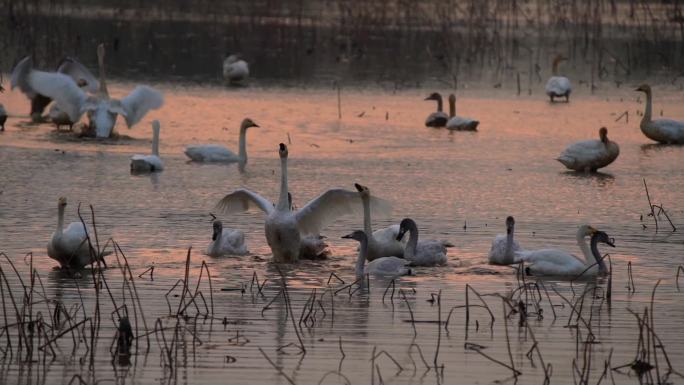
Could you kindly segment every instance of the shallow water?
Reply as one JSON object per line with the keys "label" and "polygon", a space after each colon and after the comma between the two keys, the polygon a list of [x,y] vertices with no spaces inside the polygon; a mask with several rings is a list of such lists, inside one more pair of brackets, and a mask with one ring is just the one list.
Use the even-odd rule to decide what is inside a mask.
{"label": "shallow water", "polygon": [[[313,287],[324,293],[313,327],[301,328],[306,355],[297,354],[297,338],[281,297],[262,317],[262,308],[280,291],[278,268],[268,263],[269,251],[263,236],[263,215],[253,212],[231,216],[219,215],[225,226],[244,230],[252,257],[214,259],[201,255],[210,241],[213,207],[223,195],[243,185],[275,201],[279,181],[278,142],[289,143],[290,187],[298,207],[331,186],[352,189],[355,181],[369,186],[373,194],[393,201],[393,217],[373,220],[377,229],[409,215],[417,221],[422,237],[447,239],[456,245],[449,253],[449,266],[440,269],[418,268],[415,276],[398,279],[395,286],[404,290],[416,320],[437,320],[437,305],[425,301],[442,290],[442,321],[453,306],[463,305],[465,283],[484,293],[506,293],[518,286],[513,270],[485,265],[491,239],[504,231],[504,217],[515,215],[517,240],[526,248],[549,246],[577,250],[574,234],[579,223],[588,222],[614,236],[617,247],[610,251],[614,270],[611,309],[595,300],[592,324],[600,344],[592,344],[591,382],[596,384],[612,348],[612,367],[630,362],[636,353],[637,321],[627,310],[644,311],[656,280],[662,279],[655,298],[656,328],[671,358],[684,355],[684,340],[678,325],[684,310],[674,277],[684,255],[684,175],[681,171],[684,147],[654,145],[639,132],[637,112],[644,108],[631,86],[617,89],[607,84],[594,95],[580,87],[568,104],[550,105],[542,95],[515,97],[510,90],[459,90],[458,113],[481,119],[479,133],[455,133],[422,127],[424,118],[435,106],[422,100],[431,90],[391,92],[380,89],[342,89],[342,119],[338,119],[336,90],[288,88],[225,88],[160,83],[167,104],[130,131],[119,121],[118,132],[131,137],[105,143],[75,141],[45,125],[26,125],[27,99],[15,92],[3,95],[2,101],[12,116],[0,138],[0,250],[8,254],[27,283],[29,267],[23,256],[30,251],[49,298],[61,300],[69,309],[80,303],[79,289],[89,316],[94,310],[94,289],[89,274],[79,280],[61,276],[44,248],[55,226],[57,197],[68,197],[67,222],[75,221],[78,202],[95,207],[99,240],[114,238],[125,252],[135,277],[154,264],[154,281],[146,275],[135,280],[149,330],[160,317],[170,344],[176,322],[162,296],[183,276],[187,247],[192,246],[192,286],[204,259],[212,274],[214,319],[182,320],[174,372],[162,366],[160,341],[141,342],[128,369],[112,365],[109,347],[115,332],[110,316],[112,301],[102,292],[103,317],[94,371],[88,371],[88,352],[82,342],[71,356],[70,333],[58,341],[63,351],[55,362],[44,365],[22,365],[5,359],[0,375],[3,383],[68,383],[75,373],[90,382],[106,379],[132,383],[287,383],[258,351],[259,347],[297,383],[317,383],[326,373],[338,370],[353,383],[411,383],[490,383],[510,377],[510,371],[464,349],[465,341],[487,346],[486,353],[508,363],[501,300],[486,296],[497,320],[490,331],[488,314],[480,309],[472,312],[466,341],[464,309],[457,309],[439,338],[436,323],[418,323],[415,341],[409,311],[402,297],[382,298],[387,282],[371,280],[370,290],[329,295],[343,284],[329,278],[331,271],[351,283],[356,244],[339,237],[362,226],[362,217],[346,216],[324,230],[334,254],[329,260],[283,267],[297,322]],[[549,302],[543,302],[544,319],[529,321],[545,360],[553,366],[552,382],[571,382],[577,329],[566,327],[571,308],[551,290],[558,318],[554,323]],[[609,137],[620,144],[621,153],[616,162],[595,175],[568,173],[554,158],[572,141],[596,137],[599,126],[608,126]],[[248,130],[249,163],[243,175],[235,165],[203,165],[187,163],[182,147],[192,143],[222,143],[236,150],[238,125],[246,115],[262,126]],[[507,322],[513,359],[524,383],[543,382],[544,373],[536,360],[533,366],[525,355],[533,344],[514,316]],[[161,153],[166,170],[150,177],[129,174],[130,154],[150,152],[150,120],[161,120]],[[665,85],[655,87],[655,113],[683,119],[681,92]],[[662,204],[679,230],[673,233],[661,215],[660,230],[656,235],[642,183],[645,177],[654,203]],[[131,302],[117,267],[104,272],[118,304]],[[443,373],[428,372],[410,343],[417,342],[431,365],[440,338],[439,363],[444,365]],[[581,294],[587,283],[549,282],[565,297]],[[387,356],[378,357],[375,370],[370,359],[375,347],[391,354],[404,370],[400,371]],[[254,272],[267,282],[262,296],[248,286]],[[19,302],[19,283],[8,268],[2,267]],[[627,288],[627,262],[632,265],[636,293],[629,293]],[[123,96],[134,84],[113,83],[111,93]],[[638,382],[638,377],[613,373],[619,383]],[[345,383],[335,375],[329,375],[323,383]],[[208,302],[209,289],[204,278],[201,289]],[[582,365],[583,344],[579,344],[578,367]],[[247,285],[246,292],[222,291]],[[179,297],[170,297],[175,315]],[[629,121],[615,119],[629,110]],[[341,363],[340,340],[346,357]],[[676,358],[675,369],[684,371]],[[107,262],[116,267],[114,255]]]}

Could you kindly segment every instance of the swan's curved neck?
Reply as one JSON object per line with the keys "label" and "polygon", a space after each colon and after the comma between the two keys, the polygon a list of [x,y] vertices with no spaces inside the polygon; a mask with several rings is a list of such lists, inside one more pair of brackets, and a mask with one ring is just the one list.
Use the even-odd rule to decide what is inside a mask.
{"label": "swan's curved neck", "polygon": [[104,97],[108,97],[108,92],[106,84],[106,78],[104,60],[104,53],[99,51],[98,52],[98,56],[99,76],[99,94]]}
{"label": "swan's curved neck", "polygon": [[643,125],[644,124],[649,123],[652,119],[652,94],[650,91],[646,91],[648,92],[645,92],[646,96],[646,102],[645,109],[641,124]]}
{"label": "swan's curved neck", "polygon": [[598,238],[596,237],[592,237],[590,243],[591,252],[594,259],[594,262],[598,264],[598,269],[600,274],[604,274],[607,273],[607,269],[605,264],[599,251],[598,250]]}
{"label": "swan's curved neck", "polygon": [[61,205],[59,205],[58,210],[58,216],[57,227],[56,232],[60,234],[62,233],[64,225],[64,218],[65,206]]}
{"label": "swan's curved neck", "polygon": [[404,251],[404,258],[408,260],[412,259],[415,255],[419,235],[417,226],[415,222],[411,221],[408,224],[408,231],[410,232],[410,236]]}
{"label": "swan's curved neck", "polygon": [[514,233],[514,228],[512,227],[507,233],[507,234],[504,257],[504,263],[507,264],[512,264],[514,261],[513,249]]}
{"label": "swan's curved neck", "polygon": [[456,105],[455,100],[454,98],[450,98],[449,101],[450,113],[450,117],[455,117],[456,115]]}
{"label": "swan's curved neck", "polygon": [[580,249],[585,259],[585,264],[588,265],[593,264],[592,259],[593,257],[587,244],[583,231],[580,229],[577,234],[577,242]]}
{"label": "swan's curved neck", "polygon": [[558,60],[554,60],[553,64],[552,65],[552,75],[554,76],[558,76],[558,69],[559,63],[562,61]]}
{"label": "swan's curved neck", "polygon": [[364,231],[367,237],[372,237],[371,217],[370,208],[370,199],[369,194],[362,194],[362,199],[364,215]]}
{"label": "swan's curved neck", "polygon": [[363,276],[364,272],[364,268],[365,262],[367,255],[368,245],[368,241],[367,237],[363,237],[360,241],[359,254],[357,258],[355,270],[357,278]]}
{"label": "swan's curved neck", "polygon": [[441,95],[437,100],[437,109],[440,113],[441,112],[443,111],[443,101],[441,97]]}
{"label": "swan's curved neck", "polygon": [[281,183],[279,199],[277,206],[277,210],[282,211],[290,211],[290,208],[288,196],[288,190],[287,167],[287,158],[282,156],[281,161]]}
{"label": "swan's curved neck", "polygon": [[239,159],[240,163],[245,164],[246,164],[248,159],[246,149],[246,128],[241,127],[240,129],[239,136]]}
{"label": "swan's curved neck", "polygon": [[159,142],[160,128],[158,125],[154,125],[153,128],[153,132],[152,151],[152,155],[159,156]]}

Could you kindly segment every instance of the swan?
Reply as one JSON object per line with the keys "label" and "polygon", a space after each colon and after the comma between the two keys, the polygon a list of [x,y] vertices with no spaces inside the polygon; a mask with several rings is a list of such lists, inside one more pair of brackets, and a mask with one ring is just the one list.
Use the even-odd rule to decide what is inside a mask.
{"label": "swan", "polygon": [[[319,234],[309,234],[301,236],[300,247],[300,259],[316,260],[327,259],[330,253],[328,248],[328,244],[324,241],[325,237]],[[292,194],[288,191],[288,199],[290,211],[294,209],[293,203]]]}
{"label": "swan", "polygon": [[400,229],[400,225],[392,225],[380,230],[372,231],[371,220],[371,202],[372,198],[368,187],[355,183],[355,186],[360,196],[363,203],[364,221],[364,230],[367,236],[368,250],[366,254],[370,262],[378,258],[389,256],[403,257],[406,244],[406,239],[399,238]]}
{"label": "swan", "polygon": [[407,275],[411,275],[411,269],[408,267],[409,261],[398,257],[392,256],[378,258],[370,262],[364,267],[367,258],[368,246],[368,238],[365,231],[357,230],[352,233],[341,237],[347,239],[354,239],[360,243],[359,252],[356,264],[355,272],[357,277],[361,277],[366,274],[388,277],[393,277]]}
{"label": "swan", "polygon": [[419,241],[418,229],[416,223],[410,218],[404,218],[400,224],[400,230],[396,240],[401,240],[406,232],[410,232],[410,236],[403,254],[403,258],[407,261],[409,261],[411,266],[442,266],[447,264],[447,247],[454,247],[450,242],[433,240]]}
{"label": "swan", "polygon": [[561,55],[557,55],[554,59],[552,65],[552,76],[548,80],[545,87],[546,93],[550,98],[550,102],[555,102],[555,98],[565,97],[566,102],[569,102],[569,96],[572,90],[570,80],[564,76],[558,76],[558,66],[560,62],[568,60],[567,58]]}
{"label": "swan", "polygon": [[431,94],[423,100],[433,100],[437,101],[437,111],[432,113],[426,118],[425,125],[428,127],[443,127],[446,125],[449,118],[446,113],[443,112],[443,102],[441,94],[435,92]]}
{"label": "swan", "polygon": [[243,231],[224,228],[222,222],[216,219],[213,223],[213,229],[212,240],[207,249],[206,254],[213,257],[217,257],[225,255],[245,255],[249,253],[245,244],[245,236]]}
{"label": "swan", "polygon": [[[604,243],[615,248],[613,241],[609,238],[605,232],[599,231],[587,224],[580,226],[577,232],[577,243],[584,257],[583,260],[565,251],[557,249],[546,249],[519,251],[515,252],[515,259],[516,263],[523,262],[527,264],[525,272],[529,275],[538,275],[561,276],[576,278],[580,276],[594,276],[598,274],[605,274],[607,269],[597,248],[597,242]],[[588,246],[585,239],[586,236],[591,236],[591,247]]]}
{"label": "swan", "polygon": [[3,104],[0,103],[0,131],[4,131],[5,129],[5,127],[4,126],[8,116]]}
{"label": "swan", "polygon": [[618,144],[608,139],[607,134],[607,128],[601,127],[599,131],[600,140],[590,140],[577,142],[568,146],[560,155],[557,160],[571,170],[589,172],[595,172],[597,169],[605,167],[612,163],[618,156],[620,151]]}
{"label": "swan", "polygon": [[[265,221],[265,234],[267,242],[272,251],[274,262],[295,262],[301,258],[301,237],[311,234],[319,234],[321,229],[340,216],[360,210],[362,205],[358,193],[342,189],[330,189],[320,195],[298,210],[291,210],[288,194],[287,162],[288,154],[287,146],[282,143],[278,146],[281,163],[281,181],[279,199],[275,205],[260,195],[247,189],[239,189],[225,196],[217,205],[217,210],[228,214],[245,211],[254,207],[259,208],[268,215]],[[371,202],[375,210],[388,210],[388,205],[382,200],[375,198]]]}
{"label": "swan", "polygon": [[[31,110],[30,115],[33,122],[39,122],[43,121],[42,115],[45,108],[52,102],[52,98],[42,94],[27,81],[27,74],[33,70],[33,62],[31,56],[27,56],[18,62],[11,74],[11,89],[18,87],[31,101]],[[79,87],[88,93],[96,93],[100,83],[86,67],[76,60],[66,56],[60,63],[55,73],[64,75],[69,78]],[[65,82],[67,78],[62,78]],[[67,125],[66,122],[61,125]]]}
{"label": "swan", "polygon": [[479,121],[475,120],[465,117],[456,116],[456,98],[454,94],[450,94],[449,98],[449,102],[450,110],[449,119],[446,124],[446,128],[450,130],[467,131],[477,131],[477,126],[479,125]]}
{"label": "swan", "polygon": [[249,67],[246,61],[241,59],[240,55],[234,54],[226,57],[223,63],[223,76],[225,80],[231,83],[239,83],[246,79],[249,75]]}
{"label": "swan", "polygon": [[158,120],[154,120],[152,123],[153,130],[152,151],[152,155],[143,155],[137,154],[132,156],[130,167],[131,172],[138,173],[158,172],[163,170],[163,164],[159,156],[159,144],[160,124]]}
{"label": "swan", "polygon": [[223,146],[210,144],[204,145],[196,145],[186,147],[185,153],[192,161],[201,162],[213,162],[238,163],[242,170],[248,161],[246,147],[246,133],[248,128],[253,127],[260,127],[249,118],[245,118],[241,124],[239,134],[239,151],[238,155]]}
{"label": "swan", "polygon": [[684,122],[670,119],[660,119],[652,120],[652,91],[650,85],[644,84],[635,89],[646,94],[646,105],[643,117],[639,127],[646,137],[658,142],[668,144],[684,144]]}
{"label": "swan", "polygon": [[514,258],[514,253],[521,250],[519,243],[514,238],[514,232],[515,220],[511,215],[506,218],[506,234],[498,234],[492,242],[488,257],[489,263],[496,265],[507,265],[515,263]]}
{"label": "swan", "polygon": [[148,86],[138,86],[127,96],[120,100],[110,98],[106,85],[105,76],[104,57],[105,53],[104,45],[100,44],[97,49],[100,77],[97,95],[89,96],[70,77],[60,73],[51,73],[33,70],[30,66],[18,66],[16,76],[18,84],[27,84],[38,93],[54,99],[58,107],[68,115],[72,122],[77,122],[85,111],[88,115],[90,127],[98,138],[107,138],[111,135],[118,115],[122,115],[126,119],[126,124],[130,128],[137,123],[151,110],[160,108],[163,104],[163,97],[159,92]]}
{"label": "swan", "polygon": [[60,197],[58,201],[58,219],[57,228],[47,245],[48,256],[53,259],[59,262],[60,266],[65,269],[80,269],[97,261],[93,259],[94,256],[105,264],[104,257],[108,253],[103,253],[96,257],[97,251],[89,247],[85,225],[81,222],[71,222],[68,227],[64,230],[64,213],[67,202],[66,197]]}

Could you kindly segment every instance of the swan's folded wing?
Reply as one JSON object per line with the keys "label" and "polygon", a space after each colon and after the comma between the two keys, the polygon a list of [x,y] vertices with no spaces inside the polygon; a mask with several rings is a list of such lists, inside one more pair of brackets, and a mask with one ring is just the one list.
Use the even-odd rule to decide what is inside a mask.
{"label": "swan's folded wing", "polygon": [[48,97],[54,99],[60,109],[66,113],[73,122],[78,121],[82,113],[82,107],[87,98],[86,94],[74,81],[71,77],[60,73],[51,73],[40,71],[31,70],[27,75],[26,80],[31,89],[37,93]]}
{"label": "swan's folded wing", "polygon": [[[311,201],[305,206],[296,212],[296,218],[299,230],[305,234],[318,234],[320,230],[340,216],[352,213],[361,213],[363,210],[363,204],[359,192],[342,189],[330,189]],[[391,204],[383,199],[372,197],[370,199],[371,210],[376,214],[388,215],[391,210]]]}
{"label": "swan's folded wing", "polygon": [[216,209],[225,213],[234,213],[247,211],[251,208],[259,208],[267,214],[269,214],[275,210],[273,203],[256,193],[246,189],[239,189],[223,197],[216,206]]}
{"label": "swan's folded wing", "polygon": [[137,123],[151,110],[160,108],[163,105],[164,101],[162,94],[158,91],[148,86],[138,86],[127,96],[120,101],[122,106],[126,112],[125,119],[128,127],[131,127]]}
{"label": "swan's folded wing", "polygon": [[99,83],[95,76],[82,64],[76,60],[70,57],[65,57],[58,67],[57,72],[70,76],[78,85],[79,81],[85,82],[83,89],[88,92],[93,94],[97,92],[99,88]]}
{"label": "swan's folded wing", "polygon": [[654,124],[663,131],[668,138],[676,139],[677,143],[678,142],[684,141],[684,122],[670,119],[658,119],[653,121]]}

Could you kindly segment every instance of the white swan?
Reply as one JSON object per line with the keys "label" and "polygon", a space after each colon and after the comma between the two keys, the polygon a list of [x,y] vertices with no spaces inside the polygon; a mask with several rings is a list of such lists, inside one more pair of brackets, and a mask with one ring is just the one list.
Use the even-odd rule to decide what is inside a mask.
{"label": "white swan", "polygon": [[163,104],[163,97],[159,92],[147,86],[138,86],[127,96],[120,100],[110,98],[105,81],[104,54],[104,45],[100,44],[97,50],[100,75],[99,88],[96,96],[89,96],[68,76],[58,73],[50,73],[34,70],[30,67],[19,69],[16,80],[21,84],[27,84],[38,93],[54,99],[58,107],[68,115],[72,122],[77,122],[83,113],[87,112],[91,129],[97,138],[107,138],[111,135],[118,115],[123,115],[129,128],[136,124],[151,110],[160,108]]}
{"label": "white swan", "polygon": [[132,156],[130,166],[131,173],[140,173],[159,172],[163,170],[163,163],[159,156],[159,146],[160,124],[158,120],[154,120],[152,123],[153,130],[152,151],[151,155],[145,155],[137,154]]}
{"label": "white swan", "polygon": [[94,258],[100,259],[104,264],[104,257],[106,253],[97,256],[97,252],[89,247],[86,230],[82,222],[71,222],[68,227],[64,230],[64,213],[67,202],[66,197],[60,197],[58,201],[58,219],[57,228],[47,245],[48,256],[58,262],[62,268],[80,269],[87,265],[97,262]]}
{"label": "white swan", "polygon": [[635,89],[646,94],[646,104],[644,114],[639,127],[646,137],[658,142],[668,144],[684,144],[684,122],[670,119],[652,119],[652,91],[650,85],[644,84]]}
{"label": "white swan", "polygon": [[477,126],[479,125],[479,121],[470,118],[458,116],[456,114],[456,98],[454,94],[450,94],[449,99],[449,104],[450,110],[449,119],[446,124],[446,128],[450,130],[467,131],[477,131]]}
{"label": "white swan", "polygon": [[[222,212],[229,213],[241,212],[253,207],[259,208],[267,214],[265,222],[265,233],[267,241],[273,253],[274,262],[295,262],[300,258],[302,237],[311,234],[318,235],[321,229],[340,216],[361,210],[361,200],[358,193],[342,189],[330,189],[311,201],[300,209],[295,211],[291,211],[288,195],[287,162],[288,148],[281,142],[279,151],[281,162],[281,182],[279,199],[276,205],[256,193],[246,189],[239,189],[225,196],[217,205],[217,209]],[[375,198],[371,202],[376,209],[383,209],[386,205],[384,201]]]}
{"label": "white swan", "polygon": [[400,224],[400,231],[397,236],[397,240],[402,239],[406,231],[410,232],[410,236],[405,248],[403,256],[405,260],[409,261],[411,266],[442,266],[447,264],[447,247],[454,247],[450,242],[444,241],[431,240],[419,241],[418,229],[416,223],[410,218],[404,218]]}
{"label": "white swan", "polygon": [[223,76],[225,80],[231,83],[239,83],[245,80],[249,75],[249,67],[246,61],[242,60],[239,55],[235,54],[227,56],[223,63]]}
{"label": "white swan", "polygon": [[555,102],[555,98],[564,97],[567,102],[569,102],[569,96],[572,91],[570,80],[567,77],[558,75],[558,66],[560,62],[569,60],[561,55],[557,55],[554,59],[552,65],[552,76],[548,80],[545,87],[546,93],[550,98],[550,102]]}
{"label": "white swan", "polygon": [[393,277],[407,275],[411,275],[411,269],[408,267],[409,261],[404,259],[393,256],[377,258],[365,265],[368,249],[368,238],[364,231],[357,230],[352,233],[341,237],[347,239],[353,239],[360,242],[359,253],[357,258],[355,271],[357,277],[361,277],[365,274],[387,277]]}
{"label": "white swan", "polygon": [[597,169],[605,167],[612,163],[618,156],[620,151],[618,144],[608,139],[607,134],[607,128],[601,127],[599,131],[600,140],[590,140],[577,142],[568,146],[560,155],[557,160],[571,170],[589,172],[595,172]]}
{"label": "white swan", "polygon": [[355,186],[361,197],[363,203],[364,221],[364,230],[366,234],[368,242],[368,250],[366,254],[370,262],[378,258],[389,256],[403,257],[406,244],[406,239],[399,238],[400,229],[400,225],[392,225],[380,230],[372,231],[371,220],[371,202],[372,198],[368,187],[355,183]]}
{"label": "white swan", "polygon": [[515,263],[514,253],[521,250],[519,243],[514,238],[515,219],[511,216],[506,217],[506,234],[498,234],[492,242],[488,257],[489,263],[496,265],[507,265]]}
{"label": "white swan", "polygon": [[213,229],[212,240],[207,249],[206,254],[213,257],[217,257],[225,255],[245,255],[249,253],[245,244],[245,236],[243,232],[239,230],[224,228],[221,221],[215,220],[213,223]]}
{"label": "white swan", "polygon": [[260,127],[249,118],[245,118],[241,124],[239,134],[239,152],[237,155],[226,147],[219,145],[196,145],[186,147],[185,153],[192,161],[201,162],[213,162],[238,163],[242,171],[248,160],[246,148],[246,133],[248,128],[253,127]]}
{"label": "white swan", "polygon": [[[597,243],[601,242],[615,248],[613,241],[609,239],[606,233],[599,231],[588,225],[583,225],[578,229],[577,236],[577,243],[584,257],[583,260],[565,251],[556,249],[549,249],[518,251],[515,254],[516,263],[523,262],[526,264],[526,274],[531,275],[563,276],[570,278],[588,277],[606,273],[607,269],[597,248]],[[585,237],[590,235],[592,236],[591,243],[591,248],[587,245]]]}
{"label": "white swan", "polygon": [[428,127],[444,127],[446,124],[449,118],[447,114],[443,112],[443,102],[441,94],[435,92],[431,94],[423,100],[435,100],[437,103],[437,111],[432,113],[426,118],[425,125]]}
{"label": "white swan", "polygon": [[[330,254],[330,250],[328,248],[328,244],[324,241],[325,237],[318,234],[308,234],[302,236],[300,240],[300,259],[317,260],[327,259]],[[289,191],[288,193],[289,210],[294,210],[292,195]]]}
{"label": "white swan", "polygon": [[[17,87],[31,100],[31,117],[34,122],[40,122],[44,119],[42,115],[44,110],[51,102],[52,98],[42,94],[36,89],[32,85],[28,80],[28,75],[33,69],[33,62],[31,57],[27,56],[17,63],[11,75],[11,89]],[[93,74],[83,65],[74,59],[66,56],[60,63],[57,69],[56,73],[65,75],[69,78],[79,87],[88,93],[94,93],[98,91],[99,83]],[[63,123],[61,125],[73,125],[73,120],[71,124]],[[57,115],[56,112],[50,115]]]}
{"label": "white swan", "polygon": [[7,119],[8,116],[3,104],[0,103],[0,131],[4,131],[5,129],[5,123]]}

